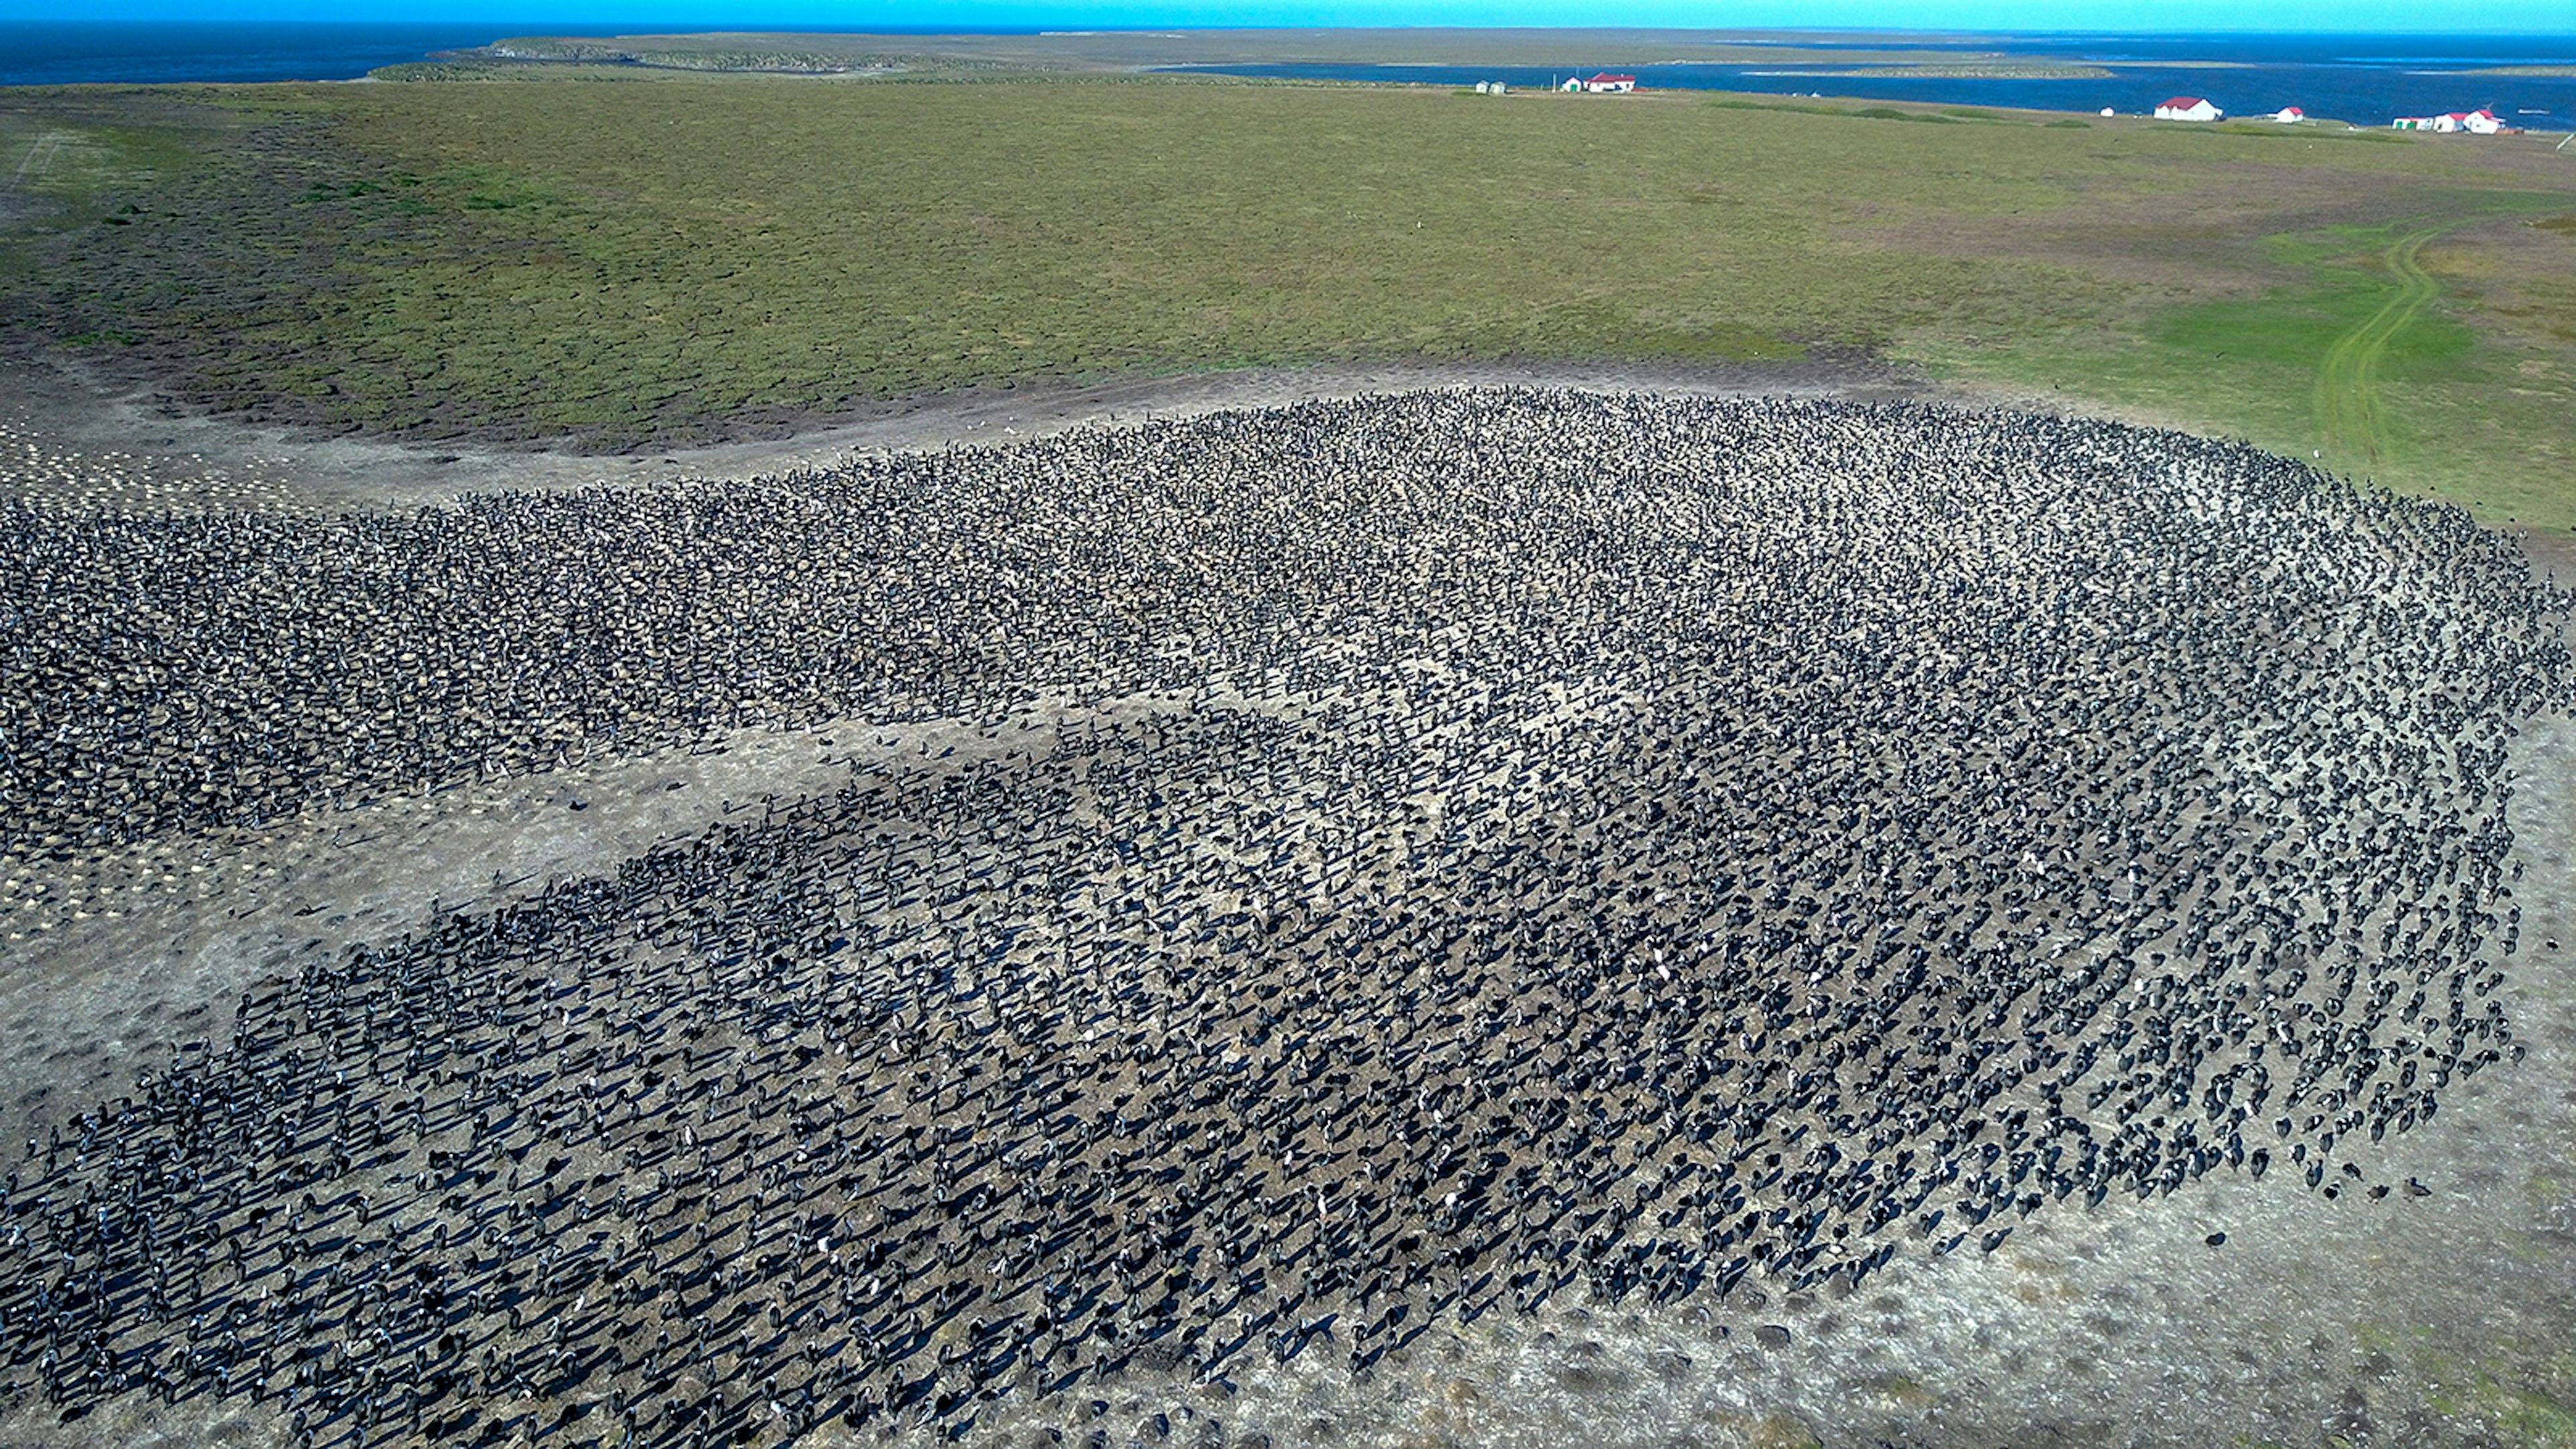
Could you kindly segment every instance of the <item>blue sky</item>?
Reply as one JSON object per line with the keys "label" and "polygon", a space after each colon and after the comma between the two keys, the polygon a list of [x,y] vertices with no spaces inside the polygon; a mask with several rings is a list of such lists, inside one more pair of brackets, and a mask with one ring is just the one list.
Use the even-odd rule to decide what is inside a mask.
{"label": "blue sky", "polygon": [[939,5],[798,0],[382,0],[0,0],[0,19],[141,19],[497,23],[509,29],[575,25],[624,29],[939,28],[1387,25],[1591,25],[1709,28],[1824,27],[2046,32],[2097,31],[2131,34],[2225,31],[2468,35],[2576,34],[2576,0],[2490,0],[2486,3],[2427,3],[2423,0],[2168,0],[1941,0],[1928,4],[1872,0],[1653,0],[1617,5],[1571,0],[1303,0],[995,0]]}

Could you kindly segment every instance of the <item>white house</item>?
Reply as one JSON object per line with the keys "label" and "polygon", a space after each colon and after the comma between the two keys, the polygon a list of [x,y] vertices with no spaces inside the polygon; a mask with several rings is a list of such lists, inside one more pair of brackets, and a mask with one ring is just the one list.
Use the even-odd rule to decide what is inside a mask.
{"label": "white house", "polygon": [[2456,133],[2495,134],[2504,129],[2502,122],[2489,110],[2482,108],[2473,112],[2449,113],[2433,116],[2396,118],[2392,123],[2392,129]]}
{"label": "white house", "polygon": [[1637,85],[1636,77],[1631,74],[1600,73],[1580,81],[1581,89],[1588,93],[1622,93],[1633,92]]}
{"label": "white house", "polygon": [[2302,108],[2295,106],[2288,106],[2278,111],[2270,118],[2276,122],[2284,124],[2295,124],[2303,122],[2307,118]]}
{"label": "white house", "polygon": [[2216,121],[2223,118],[2224,112],[2206,99],[2177,96],[2155,107],[2154,114],[2156,119],[2195,121]]}

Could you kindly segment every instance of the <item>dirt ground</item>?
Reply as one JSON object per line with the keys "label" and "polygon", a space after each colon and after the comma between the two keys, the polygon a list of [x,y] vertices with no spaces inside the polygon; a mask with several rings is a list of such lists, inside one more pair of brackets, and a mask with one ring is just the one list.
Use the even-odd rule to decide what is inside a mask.
{"label": "dirt ground", "polygon": [[[1574,1309],[1445,1329],[1408,1359],[1356,1380],[1326,1353],[1227,1386],[1137,1376],[1092,1403],[1106,1442],[1439,1445],[2412,1443],[2434,1437],[2509,1445],[2576,1443],[2576,910],[2576,721],[2552,718],[2528,726],[2515,746],[2512,818],[2526,931],[2505,1001],[2529,1058],[2451,1089],[2438,1121],[2354,1153],[2373,1181],[2414,1185],[2378,1201],[2221,1172],[2154,1201],[2048,1209],[1989,1257],[1910,1248],[1856,1295],[1592,1314]],[[968,720],[894,729],[858,722],[741,735],[685,753],[595,764],[295,821],[255,835],[166,842],[56,873],[16,872],[0,897],[0,1143],[115,1093],[180,1038],[218,1032],[248,984],[314,956],[600,870],[760,801],[829,790],[896,758],[1015,749],[1056,722],[1044,709],[999,729]],[[1840,375],[1542,367],[1235,373],[944,397],[804,438],[631,459],[499,452],[439,456],[381,444],[260,434],[171,412],[144,395],[19,359],[0,372],[0,490],[109,507],[401,507],[502,487],[570,487],[819,466],[872,450],[987,444],[1091,423],[1445,384],[1508,381],[1705,394],[1760,391],[1991,402],[1890,370],[1849,364]],[[286,1443],[283,1425],[238,1399],[186,1424],[153,1419],[139,1394],[86,1427],[98,1442]],[[0,1447],[64,1442],[50,1416],[28,1407],[0,1422]],[[2534,566],[2576,577],[2576,545],[2533,545]],[[979,1442],[1024,1444],[1037,1430],[1003,1420],[978,1431]]]}
{"label": "dirt ground", "polygon": [[[610,868],[661,840],[691,835],[765,793],[789,799],[842,785],[884,751],[920,749],[923,734],[848,721],[786,732],[749,731],[684,755],[613,761],[338,813],[313,813],[262,832],[170,841],[0,880],[0,1040],[55,1044],[15,1061],[0,1095],[0,1142],[12,1141],[31,1114],[50,1115],[126,1079],[152,1051],[205,1030],[253,979],[418,924],[434,911],[485,908],[517,891]],[[1072,387],[1025,387],[918,398],[875,419],[774,441],[616,458],[509,448],[439,454],[391,443],[258,428],[186,411],[162,396],[61,360],[0,353],[0,495],[118,511],[410,508],[493,490],[632,486],[827,467],[870,453],[1003,444],[1072,428],[1436,387],[1529,384],[1688,396],[1760,394],[2028,406],[2038,400],[1987,398],[1862,360],[1762,367],[1659,367],[1557,363],[1384,366],[1195,374]],[[930,729],[932,752],[983,747],[965,721]]]}
{"label": "dirt ground", "polygon": [[[2567,1444],[2576,1427],[2568,1401],[2576,1380],[2576,1096],[2576,899],[2567,862],[2576,838],[2576,720],[2548,719],[2524,731],[2515,752],[2520,785],[2511,810],[2528,936],[2505,1003],[2529,1057],[2448,1094],[2438,1121],[2355,1152],[2370,1181],[2412,1184],[2375,1201],[2356,1190],[2333,1199],[2237,1172],[2217,1172],[2166,1197],[2039,1213],[1991,1257],[1910,1250],[1850,1298],[1734,1296],[1711,1310],[1606,1313],[1475,1325],[1378,1380],[1357,1382],[1320,1362],[1245,1389],[1234,1405],[1202,1393],[1193,1412],[1265,1425],[1277,1443],[1543,1445],[2254,1445]],[[1165,1397],[1143,1391],[1109,1411],[1120,1426],[1164,1410]]]}
{"label": "dirt ground", "polygon": [[1561,362],[1360,365],[1190,373],[1076,384],[1036,383],[937,394],[885,405],[872,417],[825,419],[782,439],[627,455],[594,455],[544,449],[477,448],[437,451],[363,439],[259,427],[190,412],[157,391],[54,357],[0,351],[0,497],[36,497],[108,508],[296,507],[325,510],[419,506],[478,492],[646,484],[697,477],[738,477],[831,466],[866,453],[999,444],[1074,428],[1438,387],[1528,385],[1688,396],[1770,395],[2045,406],[2045,399],[1983,393],[1863,358],[1707,366]]}

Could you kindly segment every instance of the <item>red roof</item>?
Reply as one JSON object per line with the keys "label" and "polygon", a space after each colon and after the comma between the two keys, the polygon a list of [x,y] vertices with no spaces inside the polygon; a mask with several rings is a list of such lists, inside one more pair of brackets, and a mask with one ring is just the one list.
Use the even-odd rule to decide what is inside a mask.
{"label": "red roof", "polygon": [[1586,84],[1601,83],[1626,83],[1633,84],[1637,78],[1631,74],[1614,74],[1602,73],[1587,79]]}
{"label": "red roof", "polygon": [[2157,109],[2172,109],[2187,110],[2207,103],[2202,98],[2190,97],[2174,97],[2161,104]]}

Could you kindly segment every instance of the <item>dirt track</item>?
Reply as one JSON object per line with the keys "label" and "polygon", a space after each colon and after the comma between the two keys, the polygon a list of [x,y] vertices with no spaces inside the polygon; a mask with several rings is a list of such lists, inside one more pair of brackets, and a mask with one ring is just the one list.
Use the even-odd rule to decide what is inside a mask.
{"label": "dirt track", "polygon": [[463,446],[451,451],[261,427],[187,411],[162,394],[59,360],[0,352],[0,496],[33,496],[118,508],[266,507],[343,508],[412,507],[478,492],[646,484],[695,477],[740,477],[827,466],[867,453],[988,445],[1094,425],[1450,386],[1534,385],[1691,396],[1794,395],[1870,401],[1909,398],[1973,405],[2003,400],[2028,409],[2036,399],[1997,399],[1884,363],[1855,359],[1717,366],[1535,362],[1352,365],[1179,374],[1080,384],[1028,383],[889,402],[868,417],[824,419],[786,439],[620,455]]}

